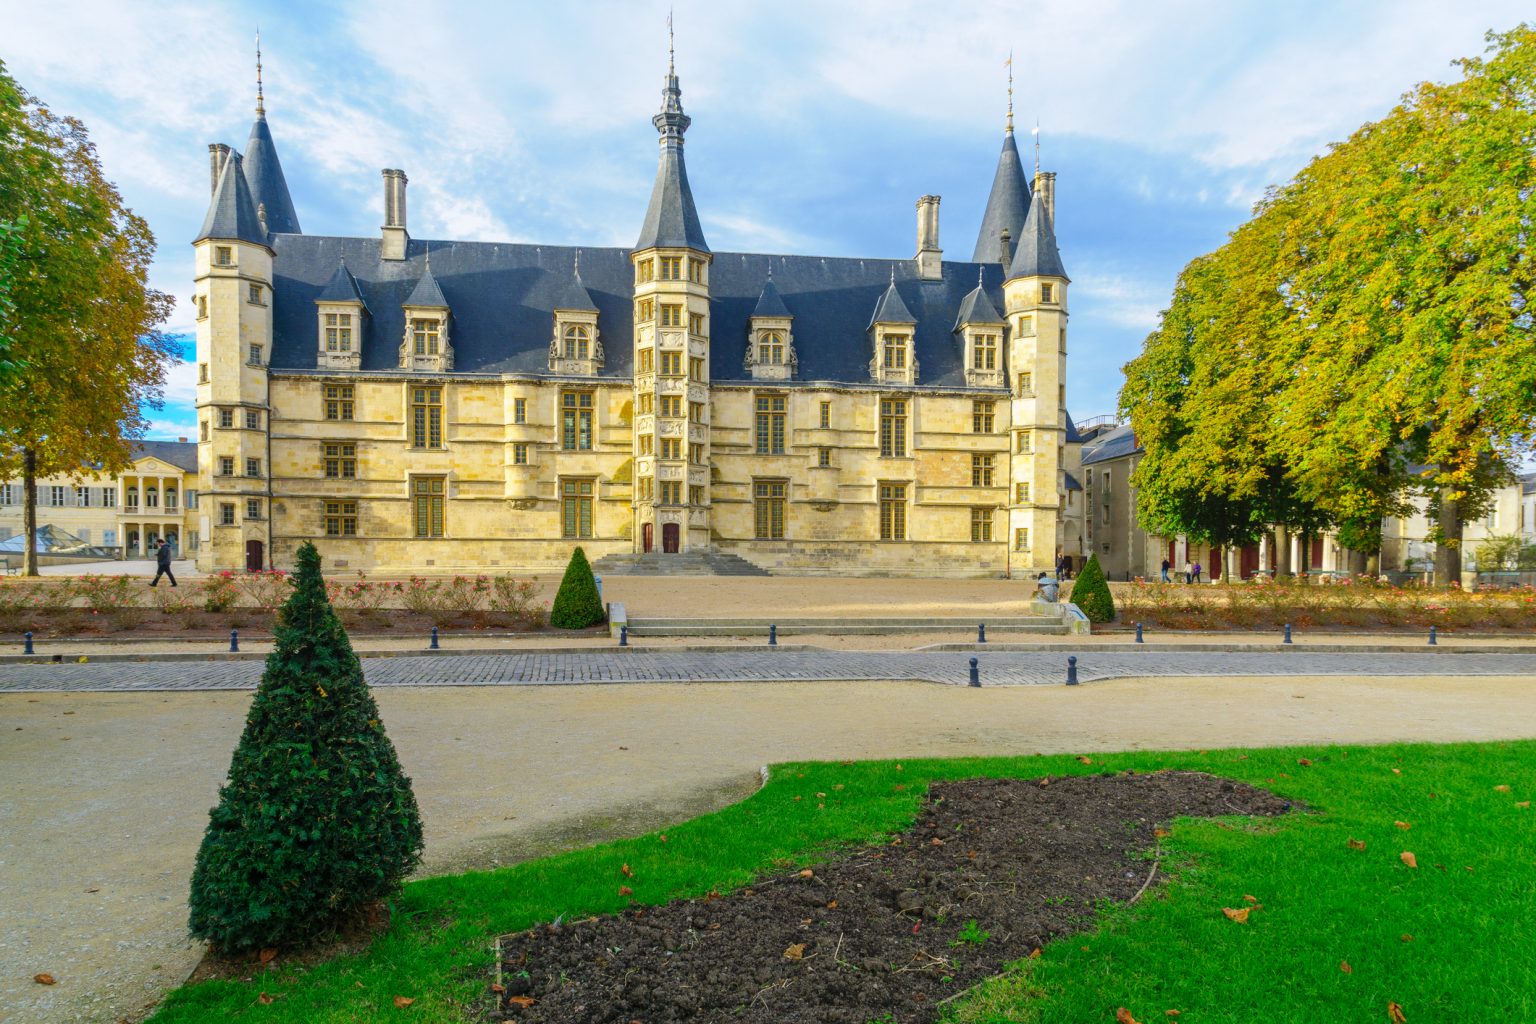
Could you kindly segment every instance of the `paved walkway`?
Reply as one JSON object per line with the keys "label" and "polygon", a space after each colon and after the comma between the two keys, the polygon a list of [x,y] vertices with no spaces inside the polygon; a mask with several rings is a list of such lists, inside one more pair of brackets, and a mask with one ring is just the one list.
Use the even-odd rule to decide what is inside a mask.
{"label": "paved walkway", "polygon": [[[776,650],[763,648],[706,652],[677,649],[661,652],[613,648],[576,652],[479,653],[453,657],[424,655],[364,659],[366,677],[372,686],[497,686],[667,682],[767,682],[837,680],[910,680],[962,686],[968,682],[970,654],[962,652]],[[1085,651],[1076,665],[1080,682],[1118,678],[1160,676],[1530,676],[1536,682],[1536,652],[1500,654],[1419,651],[1323,653],[1301,650],[1206,653],[1191,651]],[[190,661],[0,666],[0,692],[79,691],[191,691],[251,689],[258,683],[264,663],[253,661],[194,662]],[[1068,656],[1054,651],[977,654],[982,685],[1045,685],[1065,683]]]}

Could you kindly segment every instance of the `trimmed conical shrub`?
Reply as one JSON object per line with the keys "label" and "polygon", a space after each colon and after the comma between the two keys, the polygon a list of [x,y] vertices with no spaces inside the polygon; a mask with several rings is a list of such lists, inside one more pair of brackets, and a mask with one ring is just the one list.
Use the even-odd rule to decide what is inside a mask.
{"label": "trimmed conical shrub", "polygon": [[190,932],[225,953],[300,944],[327,931],[353,912],[398,890],[406,874],[418,864],[423,844],[421,822],[409,779],[404,775],[347,636],[328,601],[315,548],[307,542],[299,549],[293,592],[281,610],[274,644],[198,854],[190,890]]}
{"label": "trimmed conical shrub", "polygon": [[1070,594],[1071,600],[1087,617],[1091,622],[1102,623],[1113,621],[1116,614],[1110,589],[1095,555],[1091,553],[1074,583]]}
{"label": "trimmed conical shrub", "polygon": [[557,628],[579,629],[605,621],[605,613],[597,590],[595,578],[582,548],[578,546],[574,549],[552,607],[550,615],[550,623]]}

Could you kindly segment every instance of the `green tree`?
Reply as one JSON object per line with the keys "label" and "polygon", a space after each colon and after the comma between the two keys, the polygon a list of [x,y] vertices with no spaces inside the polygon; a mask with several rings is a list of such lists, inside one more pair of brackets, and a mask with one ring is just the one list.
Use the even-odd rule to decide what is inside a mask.
{"label": "green tree", "polygon": [[294,591],[281,610],[275,642],[195,863],[190,898],[190,932],[226,952],[304,943],[366,905],[394,893],[419,859],[423,844],[421,823],[409,779],[404,775],[347,636],[326,596],[317,550],[307,541],[297,552]]}
{"label": "green tree", "polygon": [[16,305],[12,295],[22,256],[22,230],[26,227],[27,218],[23,215],[15,221],[0,221],[0,388],[14,379],[23,367],[14,358],[15,349],[14,334],[16,329],[15,318]]}
{"label": "green tree", "polygon": [[606,617],[597,589],[595,579],[583,549],[577,545],[571,557],[551,609],[550,621],[556,628],[579,629],[604,621]]}
{"label": "green tree", "polygon": [[1111,591],[1095,554],[1090,554],[1072,587],[1070,595],[1073,603],[1086,615],[1091,622],[1102,623],[1113,621],[1116,615]]}
{"label": "green tree", "polygon": [[12,256],[0,256],[0,279],[7,273],[7,310],[0,313],[3,336],[26,370],[0,374],[0,478],[23,478],[26,573],[35,575],[35,479],[50,474],[84,475],[87,465],[111,473],[127,467],[135,441],[148,427],[141,406],[159,402],[168,368],[180,358],[174,343],[157,329],[172,309],[172,298],[146,285],[155,242],[146,222],[125,207],[115,187],[105,178],[84,126],[76,119],[57,115],[14,83],[0,63],[0,224],[7,225],[1,250],[11,246]]}

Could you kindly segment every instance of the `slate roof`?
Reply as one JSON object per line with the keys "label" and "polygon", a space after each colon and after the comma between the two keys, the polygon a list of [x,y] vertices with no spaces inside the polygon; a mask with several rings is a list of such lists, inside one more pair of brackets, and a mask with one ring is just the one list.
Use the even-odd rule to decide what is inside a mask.
{"label": "slate roof", "polygon": [[682,110],[677,76],[669,66],[661,110],[652,120],[661,136],[661,151],[657,174],[647,211],[635,249],[640,250],[655,247],[683,247],[709,252],[688,182],[683,152],[683,137],[691,121]]}
{"label": "slate roof", "polygon": [[754,318],[762,317],[767,318],[792,318],[792,317],[770,275],[764,285],[752,314]]}
{"label": "slate roof", "polygon": [[977,287],[967,294],[963,300],[956,318],[953,330],[959,332],[966,323],[989,324],[1006,324],[1004,317],[998,313],[987,296],[979,277]]}
{"label": "slate roof", "polygon": [[1523,475],[1519,478],[1522,486],[1522,494],[1531,494],[1536,493],[1536,473]]}
{"label": "slate roof", "polygon": [[1045,276],[1067,277],[1061,259],[1054,231],[1053,218],[1042,202],[1035,202],[1030,205],[1020,236],[1015,239],[1015,250],[1009,270],[1009,278]]}
{"label": "slate roof", "polygon": [[1010,245],[1017,246],[1031,205],[1031,194],[1011,127],[1005,134],[1001,153],[971,261],[1002,263],[1001,232],[1005,227],[1009,230]]}
{"label": "slate roof", "polygon": [[1126,424],[1117,427],[1086,445],[1083,450],[1082,464],[1086,466],[1139,453],[1143,450],[1136,442],[1134,433],[1130,425]]}
{"label": "slate roof", "polygon": [[424,308],[452,308],[446,299],[431,269],[429,252],[424,261],[424,269],[415,286],[402,305],[407,307]]}
{"label": "slate roof", "polygon": [[1085,439],[1078,430],[1076,425],[1069,413],[1064,411],[1066,423],[1064,439],[1065,443],[1083,443]]}
{"label": "slate roof", "polygon": [[866,331],[879,323],[897,324],[904,323],[917,323],[916,319],[907,308],[896,285],[893,271],[889,286],[881,296],[866,327]]}
{"label": "slate roof", "polygon": [[1083,489],[1081,483],[1069,472],[1064,472],[1064,489],[1070,491],[1074,490],[1079,491]]}
{"label": "slate roof", "polygon": [[136,460],[147,456],[156,458],[189,472],[195,472],[197,468],[197,444],[192,442],[181,442],[145,440],[137,442],[132,457]]}
{"label": "slate roof", "polygon": [[365,304],[355,279],[342,261],[325,287],[316,298],[316,302],[326,302],[347,303],[356,302]]}
{"label": "slate roof", "polygon": [[212,238],[239,240],[264,245],[268,244],[267,233],[261,228],[246,176],[242,169],[242,157],[237,152],[231,151],[220,174],[203,226],[194,242]]}
{"label": "slate roof", "polygon": [[[398,371],[398,340],[405,330],[402,305],[424,275],[427,248],[435,281],[454,318],[454,372],[548,374],[548,339],[555,307],[570,280],[576,248],[507,243],[410,240],[405,261],[381,261],[379,239],[282,234],[275,236],[272,368],[302,371],[316,369],[315,302],[343,258],[371,312],[374,328],[362,346],[361,370],[370,372]],[[711,268],[712,379],[717,382],[744,381],[742,358],[753,316],[771,269],[775,289],[796,317],[797,376],[786,385],[807,382],[870,383],[868,367],[873,351],[864,313],[891,294],[913,327],[914,349],[921,368],[917,386],[965,387],[962,341],[951,332],[956,313],[981,272],[983,289],[994,308],[1002,304],[1003,269],[995,264],[944,262],[941,280],[919,280],[913,261],[717,253]],[[626,378],[633,373],[633,271],[629,249],[581,247],[581,280],[599,314],[607,355],[601,378]]]}
{"label": "slate roof", "polygon": [[252,197],[253,207],[264,207],[267,230],[271,233],[297,233],[301,231],[298,219],[277,154],[274,141],[264,115],[259,114],[251,129],[244,158],[244,170]]}
{"label": "slate roof", "polygon": [[552,309],[579,311],[597,311],[597,307],[583,284],[578,270],[568,277],[562,289],[553,301]]}

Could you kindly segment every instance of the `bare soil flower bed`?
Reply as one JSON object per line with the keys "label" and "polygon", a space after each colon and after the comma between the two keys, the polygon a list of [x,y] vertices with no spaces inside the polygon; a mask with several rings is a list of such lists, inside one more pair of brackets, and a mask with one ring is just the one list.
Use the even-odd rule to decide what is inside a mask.
{"label": "bare soil flower bed", "polygon": [[1280,815],[1291,805],[1262,790],[1197,772],[1032,779],[979,779],[934,785],[915,825],[886,844],[856,850],[809,871],[764,880],[738,892],[630,909],[620,915],[539,927],[502,938],[497,1016],[511,1021],[607,1024],[732,1021],[784,1024],[861,1024],[874,1019],[902,1024],[935,1020],[941,1003],[1058,937],[1090,928],[1098,902],[1133,900],[1151,878],[1156,831],[1178,816]]}

